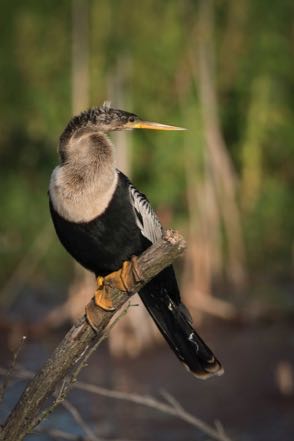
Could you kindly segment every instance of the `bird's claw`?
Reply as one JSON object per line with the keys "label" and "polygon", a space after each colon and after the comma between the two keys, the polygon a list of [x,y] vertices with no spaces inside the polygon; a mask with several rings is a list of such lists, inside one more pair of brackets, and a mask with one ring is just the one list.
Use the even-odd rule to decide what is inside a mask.
{"label": "bird's claw", "polygon": [[[103,278],[103,282],[104,286],[108,287],[109,286],[117,289],[124,292],[128,293],[132,293],[137,284],[144,280],[137,262],[137,257],[133,255],[130,261],[124,261],[120,269],[109,274]],[[97,285],[101,284],[100,278],[98,276],[97,281]]]}
{"label": "bird's claw", "polygon": [[110,287],[119,289],[119,290],[127,293],[131,293],[136,285],[143,280],[142,274],[138,265],[136,256],[132,256],[131,261],[124,261],[120,269],[111,273],[104,277],[100,276],[97,277],[97,289],[95,293],[94,300],[96,305],[105,311],[113,312],[116,309],[111,298],[111,294]]}
{"label": "bird's claw", "polygon": [[120,278],[125,292],[131,292],[134,288],[139,282],[143,281],[143,277],[140,269],[138,265],[137,258],[136,256],[132,256],[131,260],[129,261],[124,261],[120,273]]}
{"label": "bird's claw", "polygon": [[100,275],[97,279],[97,288],[94,297],[90,303],[86,307],[86,317],[88,322],[95,331],[98,332],[100,324],[100,317],[97,313],[97,307],[103,311],[110,312],[114,312],[116,309],[111,298],[108,287],[105,283],[105,278]]}
{"label": "bird's claw", "polygon": [[96,305],[105,311],[113,312],[117,308],[115,308],[113,303],[107,286],[105,286],[104,282],[104,278],[98,276],[97,280],[100,279],[98,284],[97,282],[97,289],[94,296],[94,301]]}

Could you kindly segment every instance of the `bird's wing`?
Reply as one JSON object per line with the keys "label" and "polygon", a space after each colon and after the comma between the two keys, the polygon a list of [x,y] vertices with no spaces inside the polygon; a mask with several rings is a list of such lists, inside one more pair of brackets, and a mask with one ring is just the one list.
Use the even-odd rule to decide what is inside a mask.
{"label": "bird's wing", "polygon": [[151,243],[155,243],[157,241],[162,237],[163,231],[161,224],[158,218],[145,195],[141,193],[130,183],[129,186],[130,198],[132,206],[133,206],[137,225],[141,231],[142,235],[148,239]]}

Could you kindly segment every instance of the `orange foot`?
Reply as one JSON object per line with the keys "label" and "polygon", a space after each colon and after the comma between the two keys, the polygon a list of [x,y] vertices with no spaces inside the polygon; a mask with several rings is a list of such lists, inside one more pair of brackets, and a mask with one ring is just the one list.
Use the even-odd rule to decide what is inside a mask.
{"label": "orange foot", "polygon": [[99,276],[97,278],[97,289],[94,296],[95,305],[106,311],[110,311],[110,312],[115,310],[108,288],[105,284],[105,282],[106,278]]}
{"label": "orange foot", "polygon": [[131,292],[138,283],[143,280],[140,270],[137,263],[137,257],[133,256],[130,261],[124,261],[121,268],[116,271],[111,273],[104,277],[97,277],[97,288],[94,299],[96,305],[106,311],[113,311],[116,309],[113,304],[110,293],[109,287],[114,287],[122,291],[127,292]]}

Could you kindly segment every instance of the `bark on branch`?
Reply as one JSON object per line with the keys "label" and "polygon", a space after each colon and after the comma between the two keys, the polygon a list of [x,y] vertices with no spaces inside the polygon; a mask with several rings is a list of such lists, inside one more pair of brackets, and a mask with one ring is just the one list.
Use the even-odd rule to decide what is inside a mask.
{"label": "bark on branch", "polygon": [[113,312],[102,311],[100,308],[96,308],[95,326],[96,333],[84,317],[70,329],[51,357],[28,385],[7,420],[0,433],[0,441],[20,441],[51,411],[56,407],[51,407],[47,413],[43,409],[48,399],[52,397],[59,385],[60,389],[55,405],[59,403],[72,385],[85,362],[99,343],[105,336],[105,330],[116,311],[139,289],[175,260],[184,251],[186,244],[182,236],[176,231],[168,230],[162,239],[153,245],[138,257],[138,266],[143,277],[143,281],[138,283],[131,288],[131,293],[128,294],[115,288],[111,289],[112,298],[117,310]]}

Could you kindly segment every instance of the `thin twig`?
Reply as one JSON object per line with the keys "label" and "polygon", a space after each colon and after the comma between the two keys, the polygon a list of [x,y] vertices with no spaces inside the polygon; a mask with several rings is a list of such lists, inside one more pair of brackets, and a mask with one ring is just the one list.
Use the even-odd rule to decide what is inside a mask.
{"label": "thin twig", "polygon": [[30,432],[52,413],[58,406],[63,400],[63,392],[65,388],[65,380],[63,380],[62,384],[58,393],[51,405],[49,406],[34,418],[31,423],[28,427],[28,432]]}
{"label": "thin twig", "polygon": [[140,395],[131,393],[127,393],[113,390],[109,390],[101,387],[82,382],[75,384],[75,388],[99,395],[120,400],[123,400],[146,406],[176,417],[188,423],[215,440],[220,441],[231,441],[228,435],[225,434],[223,428],[219,431],[219,425],[216,430],[200,419],[187,412],[175,398],[165,392],[165,397],[168,402],[168,404],[150,396],[146,395]]}
{"label": "thin twig", "polygon": [[[200,419],[187,412],[179,402],[170,394],[166,391],[161,391],[161,395],[165,398],[166,403],[148,395],[141,395],[133,393],[129,393],[108,389],[95,385],[83,382],[78,382],[73,384],[73,388],[109,398],[126,401],[145,406],[169,415],[174,416],[191,425],[210,437],[212,439],[219,441],[232,441],[230,437],[225,432],[223,427],[219,421],[215,422],[216,428],[212,427]],[[30,379],[35,375],[27,370],[21,370],[15,373],[15,377],[22,379]],[[0,368],[0,375],[3,375],[4,370]]]}
{"label": "thin twig", "polygon": [[69,412],[77,423],[83,430],[86,436],[89,441],[99,441],[98,437],[95,434],[92,430],[84,420],[77,408],[71,403],[67,400],[64,399],[62,402],[63,407]]}
{"label": "thin twig", "polygon": [[161,390],[161,394],[166,401],[175,409],[176,409],[181,412],[184,411],[184,410],[181,404],[168,392],[164,390]]}

